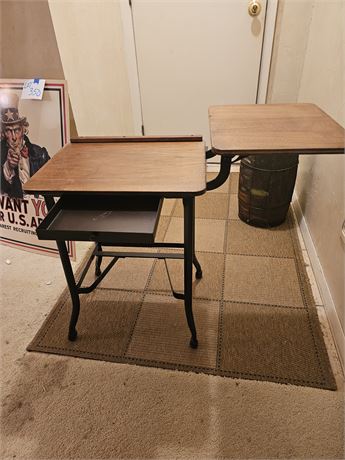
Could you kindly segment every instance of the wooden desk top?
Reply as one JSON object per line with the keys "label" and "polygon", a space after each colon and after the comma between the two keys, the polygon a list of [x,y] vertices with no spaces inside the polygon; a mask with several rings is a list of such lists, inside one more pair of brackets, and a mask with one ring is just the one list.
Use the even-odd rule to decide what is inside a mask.
{"label": "wooden desk top", "polygon": [[26,193],[37,193],[57,196],[68,193],[128,194],[132,193],[157,194],[165,196],[180,197],[187,195],[200,195],[206,191],[206,171],[205,148],[201,138],[160,142],[155,138],[129,138],[128,142],[123,138],[102,138],[101,143],[95,138],[85,139],[81,138],[75,143],[68,144],[57,153],[32,177],[23,186]]}
{"label": "wooden desk top", "polygon": [[325,154],[344,153],[344,146],[345,130],[329,116],[314,104],[296,103],[298,104],[237,105],[215,106],[209,108],[209,115],[212,150],[218,154],[263,154],[278,153]]}

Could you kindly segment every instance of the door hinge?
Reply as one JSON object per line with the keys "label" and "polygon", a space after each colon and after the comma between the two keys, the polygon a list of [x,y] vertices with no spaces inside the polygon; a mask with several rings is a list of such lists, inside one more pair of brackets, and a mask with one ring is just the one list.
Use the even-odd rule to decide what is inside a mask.
{"label": "door hinge", "polygon": [[144,125],[141,126],[141,130],[143,137],[145,134],[145,132]]}

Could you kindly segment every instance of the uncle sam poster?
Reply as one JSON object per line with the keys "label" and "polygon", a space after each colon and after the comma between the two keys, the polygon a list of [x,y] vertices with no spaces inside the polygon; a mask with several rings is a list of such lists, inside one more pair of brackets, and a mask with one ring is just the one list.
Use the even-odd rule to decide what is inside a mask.
{"label": "uncle sam poster", "polygon": [[[28,195],[23,192],[23,184],[31,177],[63,147],[69,140],[69,110],[66,81],[46,81],[42,90],[41,99],[22,99],[22,91],[26,80],[6,79],[0,79],[1,138],[1,183],[0,206],[0,243],[20,249],[47,255],[58,255],[55,242],[39,240],[36,235],[36,229],[46,215],[47,211],[43,197],[39,196]],[[70,257],[75,259],[75,242],[68,242],[67,246]]]}

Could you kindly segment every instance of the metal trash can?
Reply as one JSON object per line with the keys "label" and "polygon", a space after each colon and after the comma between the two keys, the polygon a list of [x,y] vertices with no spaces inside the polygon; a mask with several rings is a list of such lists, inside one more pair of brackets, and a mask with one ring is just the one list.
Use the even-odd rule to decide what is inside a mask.
{"label": "metal trash can", "polygon": [[298,163],[298,154],[290,154],[251,155],[241,160],[239,182],[238,198],[239,204],[239,216],[241,220],[251,225],[261,227],[271,227],[279,225],[285,221],[293,193],[297,173]]}

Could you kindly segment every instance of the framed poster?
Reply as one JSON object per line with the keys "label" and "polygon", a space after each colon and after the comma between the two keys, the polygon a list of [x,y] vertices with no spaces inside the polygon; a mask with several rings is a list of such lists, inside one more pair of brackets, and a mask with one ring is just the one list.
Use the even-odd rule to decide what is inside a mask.
{"label": "framed poster", "polygon": [[[59,255],[54,241],[39,241],[36,235],[36,228],[46,215],[47,211],[43,197],[23,194],[22,185],[59,150],[69,141],[69,111],[66,81],[52,81],[48,79],[45,83],[42,99],[21,99],[22,92],[25,80],[9,79],[0,79],[1,137],[1,183],[0,206],[0,243],[20,249],[47,255]],[[68,242],[67,246],[70,257],[75,260],[75,242]]]}

